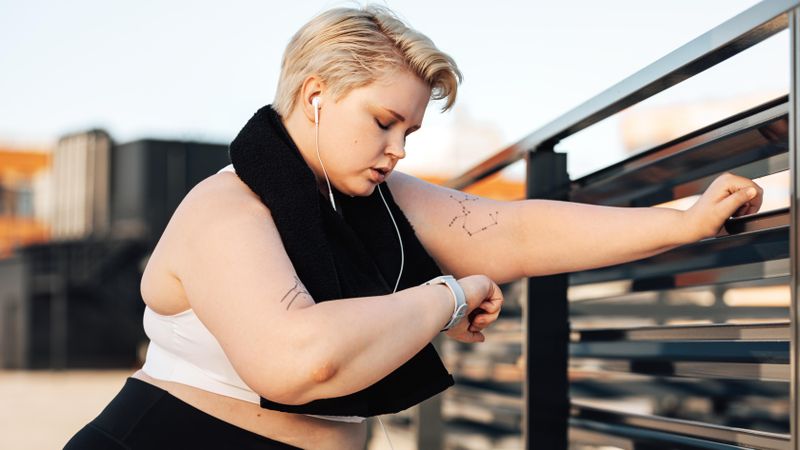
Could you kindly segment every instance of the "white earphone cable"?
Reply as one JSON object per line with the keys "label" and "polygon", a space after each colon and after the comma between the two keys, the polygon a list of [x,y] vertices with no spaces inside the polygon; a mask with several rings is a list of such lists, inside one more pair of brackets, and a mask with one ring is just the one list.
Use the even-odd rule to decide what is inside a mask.
{"label": "white earphone cable", "polygon": [[[383,195],[380,185],[375,185],[391,219],[397,234],[401,252],[400,271],[393,290],[393,293],[395,293],[399,285],[404,267],[404,250],[401,236],[398,227],[391,211]],[[329,191],[330,201],[335,211],[336,209],[330,183],[327,173],[321,159],[319,149],[319,132],[318,105],[315,103],[315,141],[317,154],[324,173]],[[394,448],[390,438],[388,432],[379,416],[376,416],[389,444],[390,449],[394,450]]]}
{"label": "white earphone cable", "polygon": [[334,200],[330,183],[328,178],[327,173],[321,158],[319,150],[319,126],[317,105],[315,103],[315,137],[316,151],[325,176],[329,192],[329,197],[333,208],[336,212],[336,206]]}
{"label": "white earphone cable", "polygon": [[377,417],[380,425],[386,437],[388,442],[389,442],[389,446],[391,450],[394,450],[391,440],[389,437],[388,433],[379,416]]}
{"label": "white earphone cable", "polygon": [[[383,195],[379,185],[376,186],[387,210],[397,233],[401,251],[401,256],[400,271],[394,288],[392,293],[396,292],[400,279],[402,275],[404,264],[404,254],[403,245],[400,233],[395,220],[387,203]],[[394,450],[393,446],[390,439],[387,431],[379,416],[378,420],[389,443],[390,449]]]}
{"label": "white earphone cable", "polygon": [[404,266],[404,252],[403,245],[399,229],[388,205],[383,195],[379,184],[375,187],[377,188],[389,215],[391,219],[397,234],[401,252],[401,256],[400,271],[393,290],[393,294],[397,290]]}

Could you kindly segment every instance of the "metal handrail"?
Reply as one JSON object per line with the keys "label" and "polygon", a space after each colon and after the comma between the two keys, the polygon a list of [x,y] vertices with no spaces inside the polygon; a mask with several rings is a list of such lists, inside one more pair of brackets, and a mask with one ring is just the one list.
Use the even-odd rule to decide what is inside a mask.
{"label": "metal handrail", "polygon": [[[705,437],[705,430],[728,432],[748,438],[728,440],[731,445],[765,445],[770,448],[800,449],[800,404],[798,400],[800,321],[798,262],[800,243],[798,207],[800,203],[800,178],[797,171],[798,164],[800,63],[800,0],[766,0],[750,8],[674,51],[445,183],[450,188],[463,189],[501,170],[524,157],[528,164],[527,198],[558,198],[566,193],[576,196],[570,200],[604,204],[644,206],[676,197],[702,191],[716,174],[731,167],[752,178],[787,169],[791,172],[791,205],[789,209],[727,222],[727,234],[695,245],[695,250],[706,245],[709,254],[725,243],[743,245],[767,245],[757,258],[745,258],[737,262],[750,267],[769,261],[785,262],[791,265],[788,275],[792,295],[789,339],[785,339],[786,325],[779,330],[782,337],[778,342],[766,340],[743,342],[732,340],[714,345],[728,354],[716,358],[721,365],[715,368],[707,364],[707,354],[682,366],[674,366],[670,374],[678,376],[724,375],[748,365],[742,379],[790,381],[791,413],[790,435],[770,435],[749,430],[724,429],[700,423],[687,424],[701,440],[720,441],[718,448],[737,448],[724,443],[727,439],[715,432]],[[791,87],[789,96],[742,113],[631,157],[626,160],[577,180],[564,180],[566,161],[554,148],[561,140],[714,66],[787,28],[790,32]],[[695,156],[714,150],[728,158],[725,151],[732,142],[742,143],[737,155],[722,163],[671,177],[663,172],[655,182],[661,190],[647,192],[648,186],[636,180],[648,163],[660,169],[669,164],[674,168],[689,165]],[[561,349],[559,341],[564,329],[533,326],[529,310],[523,340],[527,370],[531,367],[530,348],[535,345],[550,366],[560,366],[561,360],[554,357]],[[623,357],[637,351],[640,359],[659,355],[634,346],[621,352],[618,346],[607,346],[601,341],[576,344],[570,350],[587,357],[598,354],[588,346],[602,347],[612,365],[614,357]],[[583,283],[629,278],[638,268],[630,266],[582,272],[571,280]],[[541,295],[557,300],[562,299],[566,276],[528,278],[530,297],[533,285]],[[558,425],[552,420],[561,413],[548,397],[544,404],[552,410],[533,411],[535,426]],[[525,390],[530,390],[530,380],[554,383],[556,401],[562,388],[557,382],[558,368],[542,377],[526,371]],[[661,437],[668,443],[673,422],[652,416],[644,416],[634,421],[668,425]],[[525,393],[525,414],[531,414],[530,404],[542,401],[542,391]],[[672,342],[670,349],[684,357],[693,351],[686,343]],[[627,421],[610,432],[636,435],[637,431]],[[572,417],[570,427],[589,424],[597,431],[599,422]],[[655,256],[650,265],[661,267],[665,275],[675,268]],[[712,271],[722,263],[696,263],[692,270]],[[554,349],[542,349],[537,339],[553,339]],[[547,313],[551,320],[560,321],[565,313],[560,310]],[[766,138],[757,151],[750,151],[759,134]],[[692,248],[678,250],[674,257],[692,256]],[[752,348],[751,356],[737,354],[740,348]],[[667,329],[653,328],[655,335]],[[646,275],[648,268],[634,277]]]}
{"label": "metal handrail", "polygon": [[529,152],[552,149],[558,141],[604,119],[609,117],[627,107],[642,101],[699,73],[741,52],[787,28],[788,24],[787,11],[800,6],[800,0],[766,0],[750,8],[691,41],[576,107],[537,130],[459,175],[445,182],[446,186],[456,189],[463,189],[501,170],[526,156]]}

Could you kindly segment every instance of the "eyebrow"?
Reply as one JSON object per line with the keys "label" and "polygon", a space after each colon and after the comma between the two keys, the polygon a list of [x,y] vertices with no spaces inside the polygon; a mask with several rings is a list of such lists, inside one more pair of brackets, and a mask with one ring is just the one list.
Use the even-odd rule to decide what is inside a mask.
{"label": "eyebrow", "polygon": [[[388,108],[384,107],[382,108],[391,114],[400,121],[405,122],[406,119],[400,114]],[[421,126],[419,125],[415,125],[413,126],[408,129],[414,131],[421,128]]]}

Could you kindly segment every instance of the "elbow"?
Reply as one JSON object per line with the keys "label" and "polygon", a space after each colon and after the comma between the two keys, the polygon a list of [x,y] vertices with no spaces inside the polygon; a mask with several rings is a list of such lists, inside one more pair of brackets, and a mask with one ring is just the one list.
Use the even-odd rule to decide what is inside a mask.
{"label": "elbow", "polygon": [[295,405],[302,405],[315,400],[332,396],[329,392],[330,381],[334,378],[338,371],[338,367],[329,361],[326,361],[320,364],[311,365],[306,369],[302,369],[299,378],[300,382],[295,385],[293,391],[287,394],[286,404]]}
{"label": "elbow", "polygon": [[299,384],[292,381],[289,376],[284,376],[286,373],[281,373],[276,376],[263,377],[259,380],[255,382],[245,382],[249,387],[261,397],[273,402],[286,405],[301,405],[305,403],[302,393],[303,390]]}
{"label": "elbow", "polygon": [[338,366],[328,359],[322,360],[311,357],[307,358],[299,357],[295,355],[291,364],[280,365],[284,370],[277,369],[273,364],[258,371],[263,374],[272,374],[269,376],[261,377],[254,383],[246,383],[260,396],[271,401],[287,405],[302,405],[318,399],[326,397],[325,392],[326,388],[338,372]]}

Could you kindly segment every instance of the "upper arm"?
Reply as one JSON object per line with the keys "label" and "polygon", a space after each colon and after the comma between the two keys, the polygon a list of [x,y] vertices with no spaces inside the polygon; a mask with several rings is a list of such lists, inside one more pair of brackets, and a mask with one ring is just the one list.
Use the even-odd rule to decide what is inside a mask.
{"label": "upper arm", "polygon": [[520,202],[494,200],[436,185],[395,170],[387,180],[394,199],[408,218],[422,244],[444,272],[459,277],[475,274],[484,274],[499,284],[515,280],[525,276],[521,259],[524,255],[519,235],[518,216],[515,212]]}
{"label": "upper arm", "polygon": [[190,192],[178,208],[166,231],[179,241],[173,252],[171,266],[182,284],[188,300],[198,317],[218,341],[236,371],[245,383],[261,395],[279,402],[290,403],[311,370],[307,349],[310,339],[304,335],[298,314],[302,309],[313,305],[314,301],[299,279],[285,250],[268,208],[234,174],[219,174],[203,181]]}

